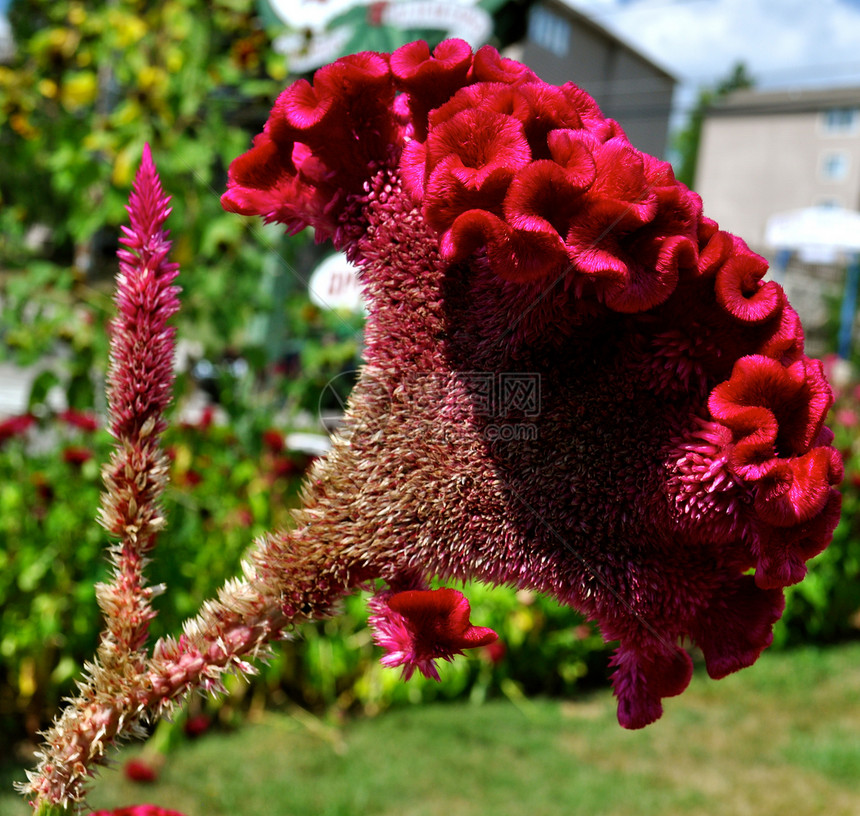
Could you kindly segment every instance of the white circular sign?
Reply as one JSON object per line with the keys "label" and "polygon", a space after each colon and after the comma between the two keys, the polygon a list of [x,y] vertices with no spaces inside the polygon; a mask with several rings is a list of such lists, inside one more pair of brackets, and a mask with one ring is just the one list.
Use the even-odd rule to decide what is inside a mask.
{"label": "white circular sign", "polygon": [[358,279],[358,268],[347,260],[343,254],[334,254],[325,259],[312,273],[308,286],[310,300],[322,309],[331,310],[341,309],[358,312],[363,311],[363,304],[361,286]]}

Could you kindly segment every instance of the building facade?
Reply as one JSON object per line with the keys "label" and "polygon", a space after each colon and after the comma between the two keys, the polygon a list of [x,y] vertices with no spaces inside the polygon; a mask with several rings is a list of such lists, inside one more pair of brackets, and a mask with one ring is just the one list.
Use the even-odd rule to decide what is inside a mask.
{"label": "building facade", "polygon": [[819,90],[811,89],[760,92],[753,90],[737,91],[708,111],[703,124],[695,187],[706,203],[706,213],[720,223],[721,227],[744,237],[754,250],[771,255],[773,250],[765,245],[765,231],[768,218],[777,213],[818,206],[860,210],[860,87]]}
{"label": "building facade", "polygon": [[669,122],[676,79],[672,75],[625,43],[616,36],[560,0],[541,0],[532,5],[529,11],[527,34],[518,56],[545,81],[557,85],[572,81],[593,96],[598,103],[604,115],[619,122],[633,145],[644,152],[664,158],[667,150]]}

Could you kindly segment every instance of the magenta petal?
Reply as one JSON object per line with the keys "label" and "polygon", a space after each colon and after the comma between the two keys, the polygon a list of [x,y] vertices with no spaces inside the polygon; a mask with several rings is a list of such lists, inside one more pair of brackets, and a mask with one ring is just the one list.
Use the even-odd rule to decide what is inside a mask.
{"label": "magenta petal", "polygon": [[763,259],[750,253],[737,255],[721,267],[717,276],[716,289],[718,300],[728,312],[744,322],[753,323],[764,321],[784,306],[785,300],[781,287],[772,281],[764,284],[759,283],[768,268]]}
{"label": "magenta petal", "polygon": [[770,645],[773,637],[772,626],[782,613],[785,601],[782,591],[778,589],[760,589],[750,576],[741,576],[733,586],[725,588],[711,603],[701,615],[696,626],[695,637],[703,652],[710,677],[717,679],[754,663],[763,649]]}
{"label": "magenta petal", "polygon": [[678,695],[686,689],[692,676],[692,660],[684,650],[663,643],[658,651],[639,652],[620,646],[610,664],[616,668],[612,676],[613,689],[618,701],[618,721],[624,727],[630,729],[642,728],[660,718],[663,711],[661,698]]}
{"label": "magenta petal", "polygon": [[470,608],[468,601],[459,591],[445,588],[434,590],[410,590],[394,593],[384,593],[373,600],[371,622],[376,642],[387,650],[382,660],[383,665],[391,667],[404,666],[404,679],[409,679],[416,668],[426,676],[438,680],[439,676],[434,664],[435,659],[449,660],[466,649],[487,645],[497,640],[497,635],[491,629],[473,626],[469,620]]}

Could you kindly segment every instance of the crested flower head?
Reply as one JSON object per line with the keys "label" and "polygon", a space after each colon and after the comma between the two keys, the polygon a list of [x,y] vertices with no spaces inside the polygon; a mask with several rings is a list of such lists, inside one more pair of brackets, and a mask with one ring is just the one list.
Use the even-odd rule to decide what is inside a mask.
{"label": "crested flower head", "polygon": [[[378,639],[389,651],[386,663],[431,673],[432,659],[462,649],[471,629],[454,595],[431,601],[421,591],[427,577],[481,580],[547,592],[594,619],[607,639],[618,642],[613,680],[622,725],[639,728],[661,716],[662,698],[683,692],[692,670],[685,644],[698,644],[713,678],[750,665],[768,644],[783,607],[783,588],[804,578],[807,560],[826,547],[839,516],[841,463],[824,420],[833,399],[819,363],[805,356],[802,326],[778,284],[765,280],[766,262],[703,215],[700,198],[675,179],[669,165],[636,150],[589,96],[571,83],[555,88],[487,46],[475,53],[462,41],[448,40],[431,53],[425,43],[412,43],[391,54],[362,54],[340,60],[283,91],[254,147],[231,166],[225,208],[284,223],[291,232],[310,225],[359,264],[368,307],[366,362],[339,439],[309,480],[302,536],[327,554],[301,557],[306,589],[294,595],[307,608],[325,608],[338,591],[380,577],[402,593],[376,603]],[[336,563],[335,580],[313,582],[312,573]]]}

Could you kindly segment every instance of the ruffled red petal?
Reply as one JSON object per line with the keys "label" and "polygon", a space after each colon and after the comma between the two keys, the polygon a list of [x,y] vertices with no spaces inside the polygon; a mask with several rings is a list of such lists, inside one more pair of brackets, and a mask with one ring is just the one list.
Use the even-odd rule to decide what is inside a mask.
{"label": "ruffled red petal", "polygon": [[499,82],[512,84],[526,81],[536,78],[533,72],[526,66],[511,59],[502,57],[495,48],[485,45],[476,52],[470,76],[471,82]]}
{"label": "ruffled red petal", "polygon": [[301,79],[283,91],[276,101],[267,125],[266,131],[273,140],[281,144],[293,142],[300,136],[308,137],[318,132],[329,123],[330,118],[336,108],[337,97],[329,92],[327,88],[315,87],[306,80]]}
{"label": "ruffled red petal", "polygon": [[444,588],[435,590],[409,590],[395,594],[388,599],[388,606],[409,621],[422,651],[429,653],[439,652],[456,653],[464,649],[484,646],[497,640],[497,635],[490,628],[473,626],[470,621],[470,604],[463,594],[457,590]]}
{"label": "ruffled red petal", "polygon": [[767,264],[760,256],[750,254],[736,254],[720,267],[715,284],[718,302],[729,314],[746,323],[757,323],[772,317],[774,313],[783,308],[786,302],[782,289],[775,282],[760,283],[767,270]]}
{"label": "ruffled red petal", "polygon": [[612,676],[613,690],[618,700],[618,721],[624,727],[630,729],[642,728],[659,719],[663,711],[661,699],[682,693],[687,687],[692,676],[692,661],[688,653],[682,649],[665,644],[658,644],[662,648],[642,651],[637,649],[621,647],[617,650],[610,663],[615,669]]}
{"label": "ruffled red petal", "polygon": [[463,40],[449,39],[436,46],[431,57],[429,48],[424,41],[417,41],[403,46],[391,55],[391,71],[398,85],[407,95],[411,120],[414,130],[414,137],[422,141],[427,137],[427,114],[445,102],[458,90],[466,84],[467,75],[472,65],[472,50]]}
{"label": "ruffled red petal", "polygon": [[364,53],[343,58],[317,71],[313,84],[301,79],[285,90],[276,101],[263,133],[256,140],[252,149],[234,161],[229,170],[227,191],[222,197],[222,204],[228,210],[284,223],[292,233],[310,225],[316,228],[318,241],[332,236],[340,243],[340,220],[351,198],[363,192],[364,184],[379,167],[391,161],[391,150],[399,145],[402,137],[401,128],[392,110],[395,90],[386,55]]}
{"label": "ruffled red petal", "polygon": [[420,589],[381,593],[371,600],[372,615],[370,621],[376,642],[387,651],[381,662],[388,667],[403,667],[405,679],[409,679],[417,668],[427,677],[439,680],[434,661],[438,659],[450,660],[465,649],[481,647],[495,642],[498,638],[494,631],[485,627],[476,627],[470,623],[470,604],[461,592],[447,588],[432,590]]}
{"label": "ruffled red petal", "polygon": [[578,167],[571,154],[569,167],[564,167],[552,161],[535,161],[517,173],[511,184],[504,201],[504,218],[515,229],[537,231],[552,231],[558,238],[574,215],[582,206],[582,196],[594,179],[594,164],[588,151],[583,151],[578,157],[581,163]]}
{"label": "ruffled red petal", "polygon": [[708,673],[713,679],[718,679],[742,668],[752,665],[764,649],[771,644],[773,638],[772,627],[781,615],[785,604],[783,593],[777,589],[761,589],[750,576],[739,576],[732,585],[722,587],[720,593],[712,598],[708,606],[697,618],[693,634],[703,653]]}
{"label": "ruffled red petal", "polygon": [[[777,360],[753,354],[738,360],[729,380],[717,386],[710,395],[708,405],[713,418],[731,431],[732,441],[726,448],[731,471],[754,490],[754,520],[757,541],[753,544],[758,561],[757,579],[763,587],[785,586],[803,578],[808,552],[818,551],[826,545],[838,517],[833,488],[842,478],[841,462],[832,447],[816,444],[823,436],[823,422],[833,400],[819,362],[803,359],[786,367]],[[796,528],[796,534],[774,536],[772,529]],[[791,538],[804,543],[792,553]],[[778,542],[775,549],[770,546],[771,541]]]}

